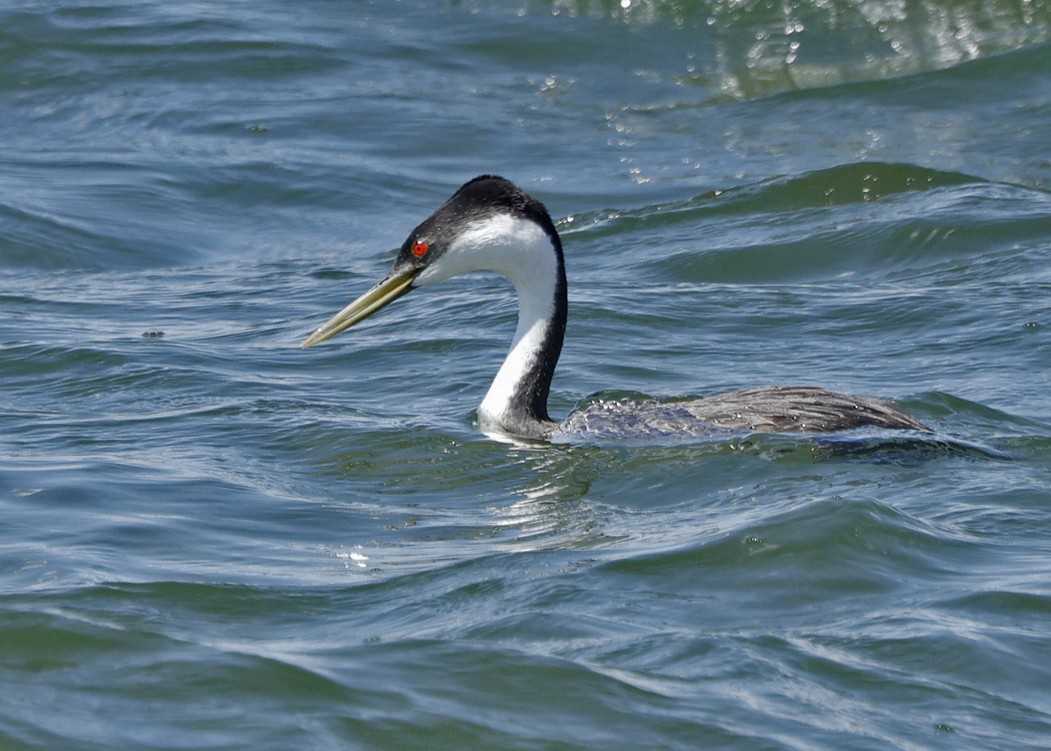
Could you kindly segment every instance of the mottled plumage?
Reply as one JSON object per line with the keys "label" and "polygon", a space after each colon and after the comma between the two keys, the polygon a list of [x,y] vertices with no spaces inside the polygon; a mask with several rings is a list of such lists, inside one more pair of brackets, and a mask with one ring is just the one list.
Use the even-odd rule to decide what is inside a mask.
{"label": "mottled plumage", "polygon": [[709,397],[679,401],[635,400],[597,401],[573,413],[553,430],[553,437],[570,438],[587,435],[612,438],[630,436],[638,437],[705,436],[728,432],[831,432],[867,427],[927,431],[927,427],[884,400],[831,392],[817,387],[788,386],[759,388],[722,393]]}

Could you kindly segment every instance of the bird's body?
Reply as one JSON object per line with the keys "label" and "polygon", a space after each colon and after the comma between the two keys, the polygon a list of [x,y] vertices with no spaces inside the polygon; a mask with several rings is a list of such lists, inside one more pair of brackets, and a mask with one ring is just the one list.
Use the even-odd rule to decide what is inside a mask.
{"label": "bird's body", "polygon": [[703,436],[747,432],[832,432],[868,427],[895,429],[928,430],[923,425],[884,400],[838,393],[811,386],[757,388],[723,393],[703,398],[663,401],[653,399],[622,401],[596,401],[575,412],[555,428],[552,437],[571,439],[589,436],[593,438]]}
{"label": "bird's body", "polygon": [[565,437],[678,436],[689,437],[730,431],[829,432],[869,426],[890,429],[928,430],[925,426],[885,401],[836,393],[813,387],[783,387],[752,389],[685,401],[662,402],[654,400],[596,402],[559,423],[547,416],[547,401],[554,370],[563,345],[567,316],[567,285],[561,240],[545,207],[506,179],[486,175],[468,182],[408,236],[388,276],[305,339],[305,348],[336,335],[412,289],[473,271],[492,271],[506,276],[517,290],[520,317],[509,351],[477,412],[482,429],[529,439],[559,439]]}

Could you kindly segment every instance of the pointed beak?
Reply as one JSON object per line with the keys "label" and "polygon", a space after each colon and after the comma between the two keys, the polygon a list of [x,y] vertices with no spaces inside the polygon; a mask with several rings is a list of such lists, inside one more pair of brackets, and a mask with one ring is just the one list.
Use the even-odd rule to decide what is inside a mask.
{"label": "pointed beak", "polygon": [[395,300],[408,293],[412,288],[412,284],[419,273],[418,269],[394,270],[381,281],[347,306],[315,331],[301,343],[301,347],[307,348],[333,337],[371,315]]}

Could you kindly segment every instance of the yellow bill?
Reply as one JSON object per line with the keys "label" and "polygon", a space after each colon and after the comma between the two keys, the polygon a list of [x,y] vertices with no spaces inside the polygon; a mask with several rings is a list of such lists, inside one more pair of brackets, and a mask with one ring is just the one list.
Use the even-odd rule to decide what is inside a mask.
{"label": "yellow bill", "polygon": [[415,279],[420,272],[416,268],[402,271],[393,271],[381,281],[347,306],[316,330],[302,342],[301,347],[307,348],[326,340],[349,328],[409,292]]}

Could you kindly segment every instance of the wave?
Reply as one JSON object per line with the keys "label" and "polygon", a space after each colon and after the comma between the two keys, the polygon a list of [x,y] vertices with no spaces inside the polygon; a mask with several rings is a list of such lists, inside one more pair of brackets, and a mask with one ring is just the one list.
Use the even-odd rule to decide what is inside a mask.
{"label": "wave", "polygon": [[640,237],[659,237],[663,247],[637,260],[667,278],[685,281],[752,283],[905,272],[914,276],[933,264],[966,257],[1008,255],[1024,266],[1026,256],[1018,250],[1039,243],[1051,233],[1051,194],[1043,190],[909,164],[858,162],[791,176],[782,176],[723,190],[708,191],[685,200],[626,210],[611,209],[569,216],[560,223],[566,234],[590,237],[630,234]]}
{"label": "wave", "polygon": [[783,18],[746,16],[741,22],[749,32],[754,29],[755,40],[745,48],[740,34],[732,34],[719,51],[725,78],[723,89],[745,98],[788,89],[804,89],[853,82],[887,79],[920,72],[943,69],[1047,40],[1051,17],[1044,10],[1040,15],[1020,13],[1019,2],[999,2],[963,5],[953,2],[927,2],[913,3],[885,2],[793,3]]}
{"label": "wave", "polygon": [[899,193],[965,185],[987,183],[983,178],[950,171],[942,171],[912,164],[873,162],[858,162],[811,171],[793,176],[783,175],[769,178],[753,184],[711,190],[678,202],[669,202],[627,210],[611,209],[573,215],[560,223],[560,231],[599,233],[629,228],[646,228],[652,221],[662,225],[698,219],[711,214],[717,214],[789,211],[811,208],[823,208],[846,204],[873,201]]}
{"label": "wave", "polygon": [[707,51],[698,55],[698,63],[684,81],[697,81],[708,87],[715,79],[724,95],[746,99],[780,91],[888,78],[923,71],[938,70],[1051,39],[1051,5],[1011,0],[962,4],[944,0],[787,0],[777,3],[735,0],[550,0],[540,4],[556,15],[603,17],[634,27],[669,23],[701,33]]}
{"label": "wave", "polygon": [[[36,208],[26,209],[0,203],[0,264],[7,268],[21,268],[43,270],[99,271],[114,267],[140,268],[155,264],[157,260],[156,255],[165,255],[164,251],[171,251],[169,255],[177,255],[182,249],[173,247],[163,239],[151,238],[150,242],[137,243],[128,238],[125,227],[105,227],[105,219],[82,216],[64,215]],[[150,228],[143,227],[144,234]]]}

